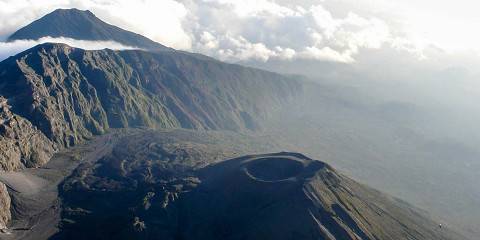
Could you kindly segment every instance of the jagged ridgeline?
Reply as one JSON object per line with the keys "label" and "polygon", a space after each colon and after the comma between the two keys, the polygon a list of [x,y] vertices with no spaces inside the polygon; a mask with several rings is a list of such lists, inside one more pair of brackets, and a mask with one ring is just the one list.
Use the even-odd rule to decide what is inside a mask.
{"label": "jagged ridgeline", "polygon": [[55,150],[74,145],[93,135],[101,134],[110,128],[136,127],[206,129],[242,131],[261,128],[262,120],[272,112],[292,101],[303,92],[302,83],[292,78],[273,73],[195,56],[177,51],[168,51],[148,52],[139,50],[121,51],[106,50],[90,51],[74,48],[61,44],[48,44],[37,46],[0,63],[0,169],[5,170],[13,170],[25,167],[36,167],[46,163]]}

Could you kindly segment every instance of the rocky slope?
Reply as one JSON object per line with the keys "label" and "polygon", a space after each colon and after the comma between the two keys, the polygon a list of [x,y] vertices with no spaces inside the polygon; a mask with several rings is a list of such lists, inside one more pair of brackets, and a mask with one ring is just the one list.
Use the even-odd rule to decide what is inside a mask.
{"label": "rocky slope", "polygon": [[[1,169],[10,170],[25,166],[38,166],[47,161],[52,152],[52,144],[58,148],[71,146],[92,135],[104,133],[108,128],[137,127],[211,129],[222,129],[239,131],[249,129],[257,129],[267,115],[291,101],[303,91],[301,83],[293,79],[272,73],[206,59],[202,59],[178,52],[115,51],[110,50],[88,51],[74,48],[61,44],[42,44],[0,63],[0,95],[8,100],[5,114],[15,116],[16,121],[25,126],[14,135],[3,139],[0,143],[5,150],[14,145],[16,141],[22,141],[21,149],[1,152],[11,156],[4,156],[1,162]],[[4,121],[3,128],[15,128],[7,125],[15,121]]]}
{"label": "rocky slope", "polygon": [[8,224],[11,219],[11,211],[10,213],[11,200],[7,190],[6,184],[0,183],[0,230],[6,229]]}
{"label": "rocky slope", "polygon": [[223,161],[237,154],[243,154],[246,148],[253,152],[261,151],[262,142],[245,141],[258,147],[244,146],[237,136],[235,145],[223,137],[223,141],[202,134],[178,131],[167,133],[144,132],[119,141],[111,153],[96,163],[82,165],[62,186],[61,195],[63,200],[62,229],[53,239],[287,239],[430,239],[464,239],[445,228],[441,228],[410,205],[364,186],[340,174],[323,162],[316,161],[297,153],[282,153],[245,156]]}
{"label": "rocky slope", "polygon": [[37,167],[43,165],[50,157],[54,151],[54,147],[50,140],[40,131],[27,120],[24,118],[11,112],[7,100],[0,96],[0,169],[7,170],[14,170],[23,167]]}
{"label": "rocky slope", "polygon": [[11,35],[8,39],[8,41],[31,39],[35,40],[44,37],[64,37],[82,40],[99,41],[114,41],[128,46],[137,47],[150,50],[173,50],[149,39],[141,35],[128,31],[107,23],[99,19],[90,11],[83,11],[76,9],[58,9],[20,29]]}

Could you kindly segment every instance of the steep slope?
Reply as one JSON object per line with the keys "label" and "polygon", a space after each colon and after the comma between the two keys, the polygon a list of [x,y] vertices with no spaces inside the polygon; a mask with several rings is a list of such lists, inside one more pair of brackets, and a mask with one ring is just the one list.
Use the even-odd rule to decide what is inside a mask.
{"label": "steep slope", "polygon": [[0,183],[0,230],[6,229],[8,224],[11,219],[11,214],[10,209],[11,203],[11,199],[8,193],[6,185],[2,183]]}
{"label": "steep slope", "polygon": [[[270,113],[290,102],[303,91],[301,83],[293,79],[269,72],[199,58],[176,52],[114,51],[110,50],[90,51],[73,48],[63,44],[42,44],[0,63],[0,95],[6,99],[11,113],[29,121],[34,129],[38,129],[41,136],[45,135],[58,148],[71,146],[95,134],[100,134],[111,128],[136,127],[209,129],[221,129],[239,131],[261,127],[261,121]],[[21,160],[24,162],[6,166],[2,164],[2,169],[11,170],[23,166],[34,165],[24,153],[19,159],[0,159],[0,162]]]}
{"label": "steep slope", "polygon": [[200,174],[202,183],[195,191],[185,194],[187,210],[180,213],[190,215],[195,212],[195,219],[181,224],[186,226],[184,239],[364,239],[457,239],[455,235],[444,235],[436,224],[417,213],[412,207],[359,184],[339,174],[329,166],[319,161],[315,161],[300,154],[292,153],[273,154],[246,156],[215,165],[204,170]]}
{"label": "steep slope", "polygon": [[17,115],[12,113],[6,99],[0,96],[0,169],[7,170],[18,169],[24,166],[29,167],[37,167],[46,163],[55,150],[53,145],[45,135],[35,127],[27,120]]}
{"label": "steep slope", "polygon": [[83,164],[62,186],[63,210],[61,232],[53,239],[103,239],[107,238],[124,239],[335,239],[339,240],[358,239],[464,239],[445,228],[441,228],[408,204],[361,185],[338,173],[328,165],[296,153],[282,153],[245,156],[224,161],[235,154],[245,154],[244,150],[261,151],[262,141],[256,140],[254,149],[250,146],[243,147],[240,135],[235,138],[235,145],[228,141],[213,141],[213,135],[177,131],[166,133],[145,132],[120,140],[111,153],[95,163]]}
{"label": "steep slope", "polygon": [[112,40],[128,46],[137,47],[150,50],[173,50],[149,39],[143,36],[106,23],[98,18],[90,11],[83,11],[76,9],[58,9],[18,30],[9,37],[8,41],[31,39],[35,40],[44,37],[64,37],[82,40],[100,40],[105,41]]}

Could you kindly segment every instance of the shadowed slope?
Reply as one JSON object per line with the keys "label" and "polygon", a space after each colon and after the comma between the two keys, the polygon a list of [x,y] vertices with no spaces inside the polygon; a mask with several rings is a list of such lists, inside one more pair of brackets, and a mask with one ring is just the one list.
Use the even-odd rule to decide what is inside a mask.
{"label": "shadowed slope", "polygon": [[457,239],[462,237],[439,230],[438,225],[417,213],[413,207],[357,183],[339,174],[329,166],[296,153],[279,153],[263,155],[253,155],[227,161],[201,170],[200,177],[202,184],[192,192],[185,194],[186,203],[181,205],[188,209],[184,214],[195,214],[195,219],[181,223],[187,229],[182,236],[186,239],[209,239],[365,239]]}

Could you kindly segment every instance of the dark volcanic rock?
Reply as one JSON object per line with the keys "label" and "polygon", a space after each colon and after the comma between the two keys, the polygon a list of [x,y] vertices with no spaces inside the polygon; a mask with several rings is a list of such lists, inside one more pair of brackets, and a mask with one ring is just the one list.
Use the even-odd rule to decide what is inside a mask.
{"label": "dark volcanic rock", "polygon": [[35,21],[17,31],[8,38],[8,41],[27,39],[37,39],[48,36],[53,37],[64,37],[82,40],[100,40],[105,41],[112,40],[128,46],[137,47],[150,50],[173,50],[138,34],[124,30],[120,28],[106,23],[99,19],[91,11],[83,11],[76,9],[58,9]]}
{"label": "dark volcanic rock", "polygon": [[[283,239],[433,239],[464,239],[446,229],[439,229],[438,225],[407,204],[357,183],[338,173],[328,165],[296,153],[283,153],[245,156],[217,163],[219,158],[229,156],[231,142],[198,134],[176,133],[154,135],[147,132],[150,137],[129,138],[121,141],[111,154],[94,165],[83,166],[64,183],[62,194],[64,205],[62,230],[54,239]],[[241,140],[235,146],[242,146]]]}
{"label": "dark volcanic rock", "polygon": [[182,234],[182,239],[365,239],[456,239],[454,235],[439,233],[437,225],[414,211],[412,207],[359,184],[339,174],[329,166],[319,161],[312,160],[300,154],[292,153],[279,153],[277,154],[255,155],[238,158],[205,168],[199,172],[201,183],[196,189],[183,195],[184,202],[179,203],[180,214],[185,220],[178,226]]}
{"label": "dark volcanic rock", "polygon": [[[21,145],[22,151],[13,151],[21,154],[1,161],[2,169],[9,170],[23,166],[38,166],[45,162],[51,153],[51,141],[59,148],[71,146],[95,134],[101,134],[110,128],[137,127],[166,128],[219,129],[240,131],[259,128],[262,120],[270,113],[290,102],[303,92],[301,82],[277,74],[201,58],[177,52],[114,51],[110,50],[90,51],[73,48],[63,44],[42,44],[0,63],[0,95],[8,99],[11,113],[18,117],[20,123],[25,125],[14,142],[8,143],[0,142],[5,145],[14,145],[16,141],[32,141],[39,147],[36,154],[29,144]],[[36,136],[27,140],[22,136]]]}
{"label": "dark volcanic rock", "polygon": [[[139,233],[137,228],[140,221],[145,224],[146,229],[158,229],[155,239],[162,239],[172,236],[177,220],[170,220],[176,216],[175,212],[168,210],[181,194],[194,188],[199,182],[198,177],[194,174],[195,170],[222,160],[250,152],[263,152],[269,149],[279,149],[273,144],[266,144],[259,140],[242,134],[236,134],[232,132],[196,131],[179,129],[158,131],[142,130],[137,134],[121,139],[110,154],[96,163],[81,165],[71,177],[67,179],[61,188],[61,196],[63,200],[63,231],[56,236],[61,239],[135,239],[146,231]],[[151,225],[152,221],[169,227],[158,228]],[[145,223],[145,218],[149,218],[149,224]]]}

